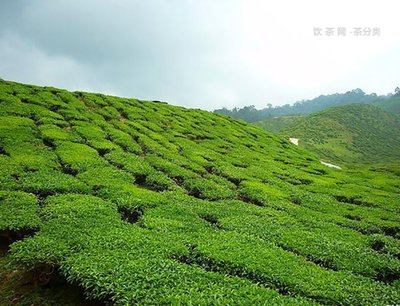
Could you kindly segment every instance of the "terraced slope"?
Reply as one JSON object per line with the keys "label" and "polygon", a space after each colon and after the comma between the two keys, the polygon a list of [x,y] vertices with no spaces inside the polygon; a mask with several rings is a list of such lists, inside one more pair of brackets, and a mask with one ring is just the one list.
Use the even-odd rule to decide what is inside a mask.
{"label": "terraced slope", "polygon": [[7,256],[16,267],[26,266],[40,280],[52,273],[58,272],[70,283],[80,286],[90,298],[119,305],[142,304],[273,304],[306,305],[329,304],[360,305],[373,304],[380,305],[400,303],[400,236],[399,169],[347,170],[339,171],[323,167],[314,156],[278,137],[266,133],[252,125],[215,114],[157,103],[102,95],[31,86],[0,81],[0,227],[3,240],[11,244]]}
{"label": "terraced slope", "polygon": [[291,123],[282,129],[280,133],[286,137],[292,137],[299,138],[299,145],[313,151],[322,157],[329,160],[350,163],[400,163],[400,118],[381,109],[371,105],[351,104],[332,108],[303,117],[295,122]]}

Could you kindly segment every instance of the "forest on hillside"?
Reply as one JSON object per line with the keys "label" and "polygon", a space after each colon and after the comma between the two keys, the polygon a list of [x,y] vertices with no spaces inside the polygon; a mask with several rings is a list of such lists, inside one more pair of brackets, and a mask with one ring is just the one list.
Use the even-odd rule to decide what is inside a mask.
{"label": "forest on hillside", "polygon": [[232,109],[223,108],[214,110],[214,112],[235,118],[239,118],[251,123],[254,122],[281,116],[300,114],[308,114],[322,110],[331,107],[352,103],[370,104],[382,101],[394,97],[400,97],[400,90],[398,86],[394,92],[386,95],[378,95],[375,93],[367,94],[362,90],[358,88],[344,93],[338,93],[327,95],[320,95],[320,96],[310,100],[304,100],[298,101],[293,104],[286,104],[282,106],[274,106],[271,104],[267,104],[267,107],[259,110],[253,105],[247,106],[240,108],[236,107]]}

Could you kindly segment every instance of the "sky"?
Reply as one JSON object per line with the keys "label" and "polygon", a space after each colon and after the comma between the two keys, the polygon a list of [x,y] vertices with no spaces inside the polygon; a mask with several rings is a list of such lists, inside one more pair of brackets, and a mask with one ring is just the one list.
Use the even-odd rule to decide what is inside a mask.
{"label": "sky", "polygon": [[[250,105],[262,108],[269,104],[280,105],[318,96],[360,88],[368,93],[387,94],[400,84],[400,22],[398,22],[400,7],[398,0],[354,1],[281,0],[277,1],[254,0],[144,0],[0,0],[0,77],[7,80],[38,85],[51,86],[73,90],[89,91],[142,99],[166,101],[174,105],[211,110],[223,107],[229,108]],[[339,28],[345,28],[346,35],[338,35]]]}

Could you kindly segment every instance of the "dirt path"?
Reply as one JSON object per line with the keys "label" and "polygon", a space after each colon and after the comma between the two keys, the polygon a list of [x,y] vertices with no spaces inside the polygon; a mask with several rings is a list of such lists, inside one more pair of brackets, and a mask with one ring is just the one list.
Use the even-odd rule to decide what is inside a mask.
{"label": "dirt path", "polygon": [[321,165],[322,164],[329,167],[337,169],[342,169],[341,167],[330,163],[325,162],[321,160],[320,163],[321,161]]}
{"label": "dirt path", "polygon": [[[341,167],[330,163],[325,162],[321,160],[320,159],[321,164],[325,165],[325,166],[337,169],[342,169]],[[289,141],[295,145],[298,146],[299,139],[297,138],[289,138]]]}

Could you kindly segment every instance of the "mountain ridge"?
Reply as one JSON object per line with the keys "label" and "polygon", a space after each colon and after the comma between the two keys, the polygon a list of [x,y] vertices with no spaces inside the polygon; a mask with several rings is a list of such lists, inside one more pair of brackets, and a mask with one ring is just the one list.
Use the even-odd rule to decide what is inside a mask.
{"label": "mountain ridge", "polygon": [[273,107],[271,103],[265,108],[258,110],[253,105],[240,108],[234,108],[231,110],[225,108],[213,110],[214,112],[237,118],[239,118],[251,123],[259,121],[271,119],[277,117],[309,114],[332,107],[355,103],[368,104],[372,104],[397,112],[395,113],[400,113],[398,101],[390,105],[387,100],[398,99],[399,97],[400,91],[395,94],[391,94],[378,96],[375,93],[367,94],[359,88],[343,93],[338,93],[327,95],[321,95],[310,100],[304,100],[298,101],[292,104],[286,104],[282,106]]}

